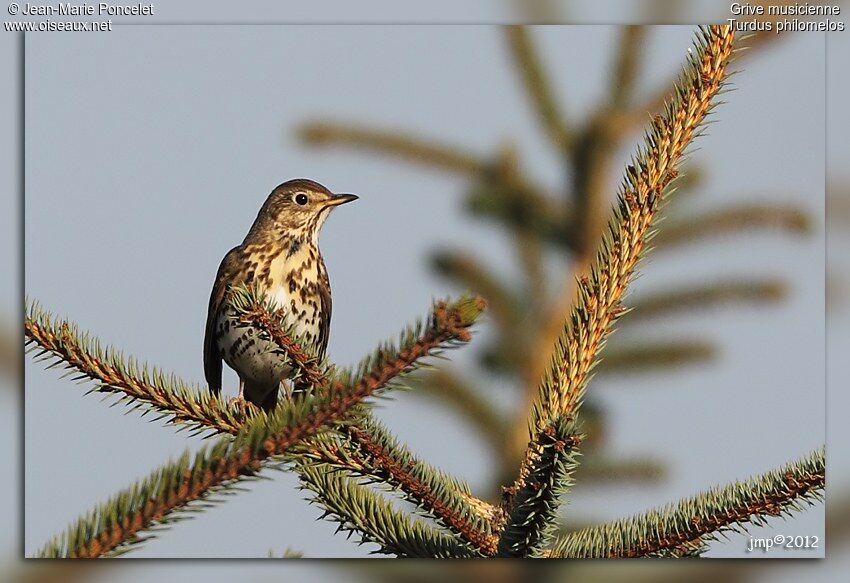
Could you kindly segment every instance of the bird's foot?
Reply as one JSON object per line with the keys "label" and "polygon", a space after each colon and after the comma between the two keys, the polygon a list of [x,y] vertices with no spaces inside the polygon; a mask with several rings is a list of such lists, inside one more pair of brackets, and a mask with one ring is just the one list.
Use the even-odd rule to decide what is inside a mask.
{"label": "bird's foot", "polygon": [[242,395],[231,398],[228,402],[229,408],[238,410],[246,417],[252,416],[254,414],[259,410],[257,406],[250,402],[244,399]]}

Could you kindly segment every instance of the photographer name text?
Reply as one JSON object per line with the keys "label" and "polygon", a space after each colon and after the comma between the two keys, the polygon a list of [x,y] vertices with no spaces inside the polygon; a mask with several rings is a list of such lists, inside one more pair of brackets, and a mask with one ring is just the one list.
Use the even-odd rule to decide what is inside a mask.
{"label": "photographer name text", "polygon": [[21,6],[19,14],[26,16],[154,16],[154,5],[140,3],[127,5],[123,4],[112,4],[104,2],[75,4],[70,2],[51,4],[32,4],[26,3]]}

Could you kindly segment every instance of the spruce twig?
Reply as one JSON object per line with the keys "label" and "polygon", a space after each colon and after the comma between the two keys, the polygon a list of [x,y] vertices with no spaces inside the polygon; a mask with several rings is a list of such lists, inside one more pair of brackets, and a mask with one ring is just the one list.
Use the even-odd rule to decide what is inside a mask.
{"label": "spruce twig", "polygon": [[293,364],[294,372],[293,376],[300,382],[309,387],[319,389],[328,384],[328,374],[327,369],[315,355],[308,353],[296,339],[291,330],[285,329],[278,318],[273,317],[270,305],[249,294],[242,299],[243,304],[237,307],[240,323],[251,325],[265,332],[283,354],[285,358]]}
{"label": "spruce twig", "polygon": [[437,531],[419,520],[413,519],[395,509],[387,502],[366,488],[359,487],[355,480],[333,470],[332,466],[320,464],[301,465],[297,468],[303,488],[313,491],[312,502],[322,506],[326,512],[324,517],[330,517],[339,522],[338,531],[346,531],[359,534],[361,544],[369,542],[376,543],[380,552],[401,557],[466,558],[481,556],[467,545],[450,535]]}
{"label": "spruce twig", "polygon": [[677,175],[676,168],[712,107],[712,101],[723,86],[727,72],[726,66],[731,55],[734,35],[729,26],[713,26],[702,29],[665,114],[654,119],[644,144],[627,169],[613,217],[589,275],[578,282],[578,297],[570,319],[557,343],[550,367],[540,387],[531,422],[531,441],[512,491],[522,490],[543,448],[536,438],[555,418],[575,415],[580,404],[585,387],[607,337],[616,321],[625,312],[622,299],[637,264],[643,254],[667,186]]}
{"label": "spruce twig", "polygon": [[[617,135],[621,136],[638,129],[648,117],[663,111],[669,95],[674,91],[678,81],[678,76],[661,85],[661,90],[651,95],[640,104],[621,114],[613,117],[612,122],[612,129],[616,129]],[[782,35],[778,35],[774,33],[760,31],[755,33],[740,37],[736,42],[736,49],[748,49],[740,51],[740,55],[748,57],[758,52],[755,49],[767,46],[773,41],[780,39]]]}
{"label": "spruce twig", "polygon": [[491,526],[501,520],[499,508],[474,497],[467,486],[417,459],[406,447],[401,444],[376,420],[365,417],[350,426],[338,437],[331,436],[316,441],[308,456],[332,467],[399,491],[406,500],[416,505],[420,512],[447,529],[477,553],[483,556],[495,554],[497,539]]}
{"label": "spruce twig", "polygon": [[554,545],[550,557],[613,558],[638,557],[672,553],[677,555],[703,549],[705,543],[728,531],[746,527],[747,523],[759,526],[767,522],[768,517],[788,514],[793,510],[799,510],[804,502],[810,504],[821,499],[825,480],[825,456],[822,448],[803,459],[747,481],[733,483],[631,518],[589,528],[563,536]]}
{"label": "spruce twig", "polygon": [[[171,523],[215,500],[214,496],[234,487],[239,483],[255,478],[262,469],[272,464],[303,459],[290,451],[303,439],[317,433],[322,427],[315,423],[317,412],[310,396],[280,406],[267,417],[259,412],[233,439],[221,438],[212,446],[200,450],[191,462],[188,452],[177,461],[168,463],[145,479],[120,492],[82,517],[41,549],[37,556],[45,558],[95,558],[119,555],[151,537],[151,532]],[[345,494],[372,509],[381,502],[376,494],[349,483]],[[422,526],[413,532],[423,540],[423,549],[429,550],[426,528]],[[404,520],[395,522],[384,517],[382,525],[391,531],[405,524]],[[303,465],[298,465],[303,480],[309,480],[310,476]],[[395,552],[387,537],[384,547]],[[452,540],[448,536],[435,534],[439,540]],[[399,554],[409,554],[408,550],[400,546]],[[367,524],[365,531],[367,536],[372,531]],[[414,556],[432,556],[426,553]]]}
{"label": "spruce twig", "polygon": [[297,442],[298,425],[303,423],[309,411],[301,401],[300,406],[286,406],[281,408],[271,417],[260,416],[251,420],[235,439],[219,438],[215,444],[202,449],[192,458],[188,452],[175,461],[166,464],[152,473],[145,479],[120,492],[81,517],[65,531],[55,537],[36,554],[43,558],[95,558],[119,555],[148,538],[144,533],[171,522],[198,507],[199,502],[233,486],[239,481],[254,477],[265,460],[272,456],[281,454]]}
{"label": "spruce twig", "polygon": [[526,478],[520,487],[506,489],[507,505],[511,510],[498,542],[499,557],[536,557],[543,551],[557,529],[556,516],[561,497],[573,483],[573,474],[577,466],[577,448],[582,439],[573,420],[566,417],[558,417],[533,440],[541,448]]}
{"label": "spruce twig", "polygon": [[125,360],[119,352],[110,346],[102,348],[99,340],[81,331],[69,320],[55,319],[33,302],[27,306],[24,325],[27,345],[40,351],[39,357],[55,358],[50,367],[59,366],[77,371],[76,380],[89,380],[95,383],[94,392],[117,395],[119,399],[135,407],[142,406],[175,423],[189,424],[194,430],[236,433],[245,421],[243,412],[205,389],[187,384],[175,376],[139,363],[132,358]]}
{"label": "spruce twig", "polygon": [[[240,408],[228,405],[221,399],[198,387],[191,387],[177,377],[136,363],[133,359],[126,360],[112,347],[101,348],[100,340],[81,332],[68,320],[56,320],[34,302],[28,307],[24,325],[27,342],[41,350],[41,356],[56,359],[48,368],[60,365],[80,372],[76,379],[95,381],[94,391],[115,394],[122,400],[158,413],[176,423],[187,425],[194,429],[236,434],[246,420]],[[370,391],[368,375],[390,379],[411,371],[419,360],[440,347],[470,340],[467,329],[480,314],[484,304],[477,298],[462,298],[454,303],[439,302],[435,305],[427,326],[420,324],[403,331],[398,349],[390,343],[383,345],[351,371],[343,371],[335,375],[329,391],[338,395],[360,383],[359,391]],[[282,343],[281,352],[289,350],[295,363],[307,365],[302,369],[309,378],[329,374],[314,358],[301,351],[298,343],[291,340],[273,318],[263,317],[257,297],[235,294],[237,317],[243,326],[248,320],[259,326],[272,325],[266,332],[272,341],[275,334]]]}
{"label": "spruce twig", "polygon": [[[341,443],[329,445],[314,440],[310,444],[310,454],[323,462],[334,465],[345,471],[383,482],[400,491],[408,500],[482,552],[492,554],[495,543],[489,524],[492,514],[498,510],[472,496],[467,487],[418,460],[405,448],[398,443],[383,426],[366,416],[354,421],[341,431]],[[304,354],[300,347],[270,314],[270,307],[250,295],[241,293],[236,305],[240,320],[249,321],[271,337],[302,372],[301,377],[315,387],[325,386],[328,382],[326,374],[310,356]],[[464,302],[471,302],[478,311],[475,315],[466,315],[462,326],[469,326],[483,307],[482,299],[468,298],[455,304],[461,307]],[[440,318],[442,304],[436,304],[433,320]],[[487,518],[483,520],[478,511],[482,508],[489,508]]]}

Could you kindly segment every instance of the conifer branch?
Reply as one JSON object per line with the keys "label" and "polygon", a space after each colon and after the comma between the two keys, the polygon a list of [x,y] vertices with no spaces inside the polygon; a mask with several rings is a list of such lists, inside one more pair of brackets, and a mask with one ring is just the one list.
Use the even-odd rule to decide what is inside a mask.
{"label": "conifer branch", "polygon": [[259,411],[233,439],[221,438],[215,445],[201,450],[190,465],[188,454],[154,472],[146,479],[121,492],[85,515],[49,543],[37,555],[41,557],[92,558],[120,554],[133,545],[146,540],[142,533],[173,521],[192,509],[194,503],[233,486],[239,481],[254,477],[268,462],[299,459],[291,450],[301,442],[335,422],[344,421],[344,414],[355,405],[358,394],[365,396],[374,392],[374,388],[389,382],[381,373],[377,373],[336,394],[328,394],[316,398],[309,394],[281,404],[267,417]]}
{"label": "conifer branch", "polygon": [[701,214],[668,222],[659,232],[653,243],[660,250],[666,250],[701,240],[710,237],[720,237],[760,229],[777,229],[793,234],[805,234],[811,232],[812,226],[811,218],[803,210],[791,205],[784,205],[773,203],[752,203],[735,205]]}
{"label": "conifer branch", "polygon": [[[316,403],[308,396],[282,404],[267,417],[261,413],[247,422],[246,426],[232,439],[222,437],[214,445],[200,450],[191,462],[188,452],[175,462],[168,463],[145,479],[120,492],[79,519],[40,550],[37,556],[45,558],[97,558],[121,554],[150,537],[144,534],[184,517],[186,513],[205,508],[199,501],[209,501],[211,496],[234,487],[237,483],[256,477],[259,471],[271,463],[302,459],[291,450],[302,440],[317,433],[322,427],[315,423]],[[368,494],[354,492],[361,501]],[[326,398],[324,402],[334,402]]]}
{"label": "conifer branch", "polygon": [[358,125],[338,122],[310,122],[302,125],[298,131],[302,140],[310,145],[321,146],[347,146],[360,151],[369,151],[402,159],[402,160],[467,176],[475,177],[485,173],[489,166],[487,162],[458,147],[444,144],[408,133],[394,130],[380,130]]}
{"label": "conifer branch", "polygon": [[[713,355],[713,346],[697,342],[616,348],[599,357],[614,325],[626,311],[623,295],[650,240],[669,248],[695,238],[773,224],[802,233],[810,228],[805,212],[768,205],[732,208],[665,226],[656,239],[653,228],[687,150],[726,81],[734,33],[726,26],[703,27],[663,115],[656,115],[643,145],[628,167],[609,226],[593,263],[596,238],[607,218],[604,179],[615,140],[637,120],[630,106],[642,27],[623,28],[609,104],[573,137],[525,27],[507,27],[507,36],[543,130],[557,149],[571,157],[575,202],[567,204],[525,180],[513,151],[493,162],[463,150],[410,135],[337,123],[310,123],[301,128],[302,139],[313,144],[354,146],[472,178],[466,202],[470,211],[499,220],[513,231],[531,297],[536,298],[528,317],[556,324],[536,347],[521,337],[523,307],[505,283],[459,256],[437,256],[437,267],[490,297],[500,328],[513,331],[490,352],[493,363],[522,374],[531,394],[538,389],[529,425],[530,440],[516,481],[504,490],[503,506],[497,507],[473,496],[466,484],[419,460],[368,413],[367,401],[418,368],[423,358],[470,339],[468,328],[484,308],[481,300],[466,297],[455,303],[437,302],[427,321],[405,330],[397,344],[384,344],[352,370],[338,370],[305,350],[281,314],[251,290],[238,290],[231,299],[236,325],[254,328],[268,348],[293,364],[293,379],[306,389],[268,413],[231,406],[206,391],[137,364],[79,331],[69,321],[56,321],[32,304],[25,320],[26,343],[59,365],[76,371],[80,380],[95,381],[94,389],[193,430],[231,434],[198,451],[171,462],[89,512],[38,552],[44,557],[96,557],[122,554],[171,522],[203,508],[269,466],[295,468],[303,486],[343,532],[358,533],[361,543],[376,543],[380,552],[405,557],[699,557],[718,534],[748,523],[757,524],[823,497],[824,451],[758,478],[716,489],[659,510],[560,536],[550,551],[561,497],[574,481],[582,437],[575,422],[592,372],[687,362]],[[634,304],[645,316],[739,299],[773,299],[776,288],[754,286],[704,287],[651,296]],[[578,274],[578,299],[564,324],[571,291],[558,309],[535,311],[547,294],[542,275],[542,242],[572,251]],[[452,375],[431,392],[455,403],[502,447],[525,439],[505,438],[499,411]],[[595,457],[578,472],[583,479],[617,471],[647,469]],[[403,498],[437,526],[399,512],[373,483]],[[444,371],[436,371],[425,382],[434,383]],[[543,372],[553,342],[551,366]],[[586,429],[589,405],[582,409]]]}
{"label": "conifer branch", "polygon": [[[611,128],[616,130],[617,136],[623,136],[630,132],[639,128],[645,121],[649,117],[663,111],[668,97],[675,89],[678,83],[678,77],[661,85],[661,90],[644,100],[641,104],[622,114],[612,116]],[[754,53],[754,49],[768,46],[772,41],[780,39],[781,35],[768,32],[759,32],[747,35],[738,38],[734,52],[743,57],[747,57]]]}
{"label": "conifer branch", "polygon": [[24,326],[27,345],[40,351],[40,356],[56,359],[48,368],[59,366],[77,371],[76,380],[89,380],[95,383],[94,392],[117,395],[120,400],[136,407],[140,406],[160,414],[160,418],[168,418],[171,423],[188,424],[195,430],[229,433],[236,433],[245,421],[243,412],[205,389],[188,385],[174,375],[167,375],[158,369],[139,364],[132,358],[125,360],[120,352],[109,346],[102,348],[99,340],[78,330],[76,325],[67,320],[55,319],[33,302],[26,309]]}
{"label": "conifer branch", "polygon": [[[56,321],[32,302],[25,317],[25,332],[28,343],[32,343],[42,350],[43,355],[57,358],[48,368],[61,365],[78,371],[80,380],[93,380],[96,384],[94,391],[120,395],[121,399],[159,413],[176,423],[187,424],[195,430],[207,430],[235,434],[245,423],[244,415],[238,407],[229,406],[222,400],[197,387],[190,387],[178,377],[139,365],[132,359],[125,361],[120,353],[111,347],[101,348],[98,340],[86,334],[81,334],[75,325],[66,320]],[[436,302],[427,325],[420,323],[402,332],[398,349],[391,343],[384,344],[352,370],[335,374],[326,395],[330,394],[337,400],[325,406],[347,410],[363,397],[379,389],[400,375],[408,373],[415,369],[419,360],[444,347],[470,340],[468,329],[484,309],[483,299],[464,297],[454,303]],[[270,335],[278,333],[283,355],[304,366],[303,373],[309,377],[330,374],[314,358],[303,351],[272,318],[264,318],[258,310],[261,304],[258,298],[244,291],[232,295],[239,325],[245,325],[249,320]]]}
{"label": "conifer branch", "polygon": [[433,354],[441,348],[467,342],[471,339],[469,328],[481,314],[486,304],[482,298],[466,296],[450,304],[440,301],[435,304],[428,322],[404,332],[397,348],[390,344],[383,345],[358,365],[353,374],[343,373],[331,383],[327,396],[328,401],[325,411],[317,411],[317,421],[327,416],[332,420],[340,419],[352,407],[395,379],[416,369],[420,360]]}
{"label": "conifer branch", "polygon": [[544,71],[540,56],[537,52],[530,37],[527,27],[519,25],[505,26],[505,32],[516,67],[521,76],[526,92],[534,107],[541,127],[548,137],[557,151],[565,151],[571,148],[571,139],[568,124],[561,111],[548,75]]}
{"label": "conifer branch", "polygon": [[377,544],[381,553],[392,554],[400,557],[463,558],[481,556],[457,538],[438,531],[419,520],[413,519],[395,509],[377,493],[361,486],[352,478],[344,475],[332,467],[321,464],[301,465],[297,468],[303,487],[313,492],[314,496],[311,501],[323,507],[326,511],[323,517],[330,517],[339,522],[338,531],[358,532],[361,544],[369,542]]}
{"label": "conifer branch", "polygon": [[253,478],[269,456],[281,454],[296,442],[292,429],[307,413],[307,408],[286,406],[274,418],[256,417],[234,439],[220,438],[214,445],[203,448],[192,458],[188,452],[177,460],[166,464],[152,473],[145,479],[118,493],[77,520],[66,531],[55,537],[36,554],[42,558],[96,558],[120,555],[150,537],[144,533],[177,520],[189,512],[204,507],[197,502],[236,485],[237,481]]}
{"label": "conifer branch", "polygon": [[704,285],[699,285],[668,291],[649,293],[633,301],[628,317],[624,318],[624,323],[633,323],[642,319],[655,318],[681,312],[690,312],[694,310],[707,309],[730,303],[752,302],[757,304],[777,302],[787,297],[788,289],[786,282],[778,278],[741,280],[737,279],[728,279]]}
{"label": "conifer branch", "polygon": [[[344,470],[373,478],[398,489],[410,500],[473,545],[486,545],[487,522],[473,520],[470,502],[474,499],[466,487],[417,460],[405,449],[398,445],[385,429],[376,423],[361,417],[341,429],[343,439],[340,445],[344,453],[337,449],[325,450],[324,461],[331,461]],[[448,307],[443,303],[438,303],[434,309],[431,325],[437,338],[435,345],[469,340],[466,328],[477,318],[484,306],[483,301],[477,298],[465,298]],[[264,309],[251,302],[243,304],[251,307],[242,315],[255,314],[253,321],[271,335],[281,347],[287,346],[286,332],[268,324],[274,324]],[[415,353],[416,342],[401,340],[402,347]],[[312,441],[309,448],[312,456],[322,449],[318,442]],[[317,377],[317,383],[324,383],[321,370],[309,374]],[[357,484],[350,484],[344,491],[350,495],[357,489]],[[427,333],[419,333],[420,344]],[[341,508],[332,504],[327,508]],[[324,491],[319,496],[327,496]],[[337,391],[331,388],[331,394]]]}
{"label": "conifer branch", "polygon": [[628,167],[608,229],[589,274],[578,281],[578,299],[560,338],[557,342],[551,364],[540,387],[531,422],[531,440],[513,489],[522,490],[543,448],[537,439],[552,421],[563,416],[572,418],[580,405],[584,389],[598,360],[598,354],[617,319],[625,312],[622,299],[637,264],[643,254],[667,187],[677,174],[676,168],[712,107],[713,100],[724,85],[734,34],[728,25],[702,28],[665,114],[655,117],[644,144]]}
{"label": "conifer branch", "polygon": [[343,435],[336,439],[332,436],[316,441],[316,447],[307,455],[330,466],[390,487],[400,492],[406,500],[416,505],[421,512],[449,530],[477,553],[490,556],[495,553],[497,539],[490,524],[499,519],[499,509],[473,496],[468,486],[417,459],[405,446],[401,444],[376,420],[365,417],[345,429]]}
{"label": "conifer branch", "polygon": [[577,466],[578,446],[583,438],[572,419],[561,417],[556,419],[533,440],[540,448],[527,477],[519,488],[507,488],[505,492],[507,507],[511,509],[498,543],[499,557],[534,557],[539,555],[549,543],[557,528],[556,517],[561,497],[573,483],[573,474]]}
{"label": "conifer branch", "polygon": [[[436,302],[429,323],[406,330],[397,349],[387,343],[363,361],[355,373],[344,373],[333,379],[325,390],[282,404],[267,418],[260,414],[241,429],[233,441],[225,440],[197,455],[189,473],[187,458],[165,466],[143,482],[132,487],[93,511],[42,551],[51,556],[98,556],[111,553],[137,540],[138,533],[160,523],[189,504],[247,475],[253,475],[267,458],[285,454],[297,443],[336,423],[350,421],[350,412],[363,400],[386,386],[395,378],[415,368],[417,361],[445,345],[469,340],[468,328],[483,310],[482,299],[463,298],[451,304]],[[251,322],[278,342],[296,364],[303,366],[305,376],[326,384],[326,378],[312,357],[306,355],[269,314],[267,305],[248,290],[237,290],[230,302],[240,323]],[[52,328],[49,316],[43,315],[39,318],[26,318],[29,333],[43,345],[57,347],[56,352],[71,365],[92,372],[86,375],[105,383],[120,380],[118,389],[136,389],[143,385],[129,375],[114,373],[124,370],[120,357],[112,350],[108,368],[102,365],[102,359],[70,349],[67,337],[60,344],[44,331]],[[233,432],[233,426],[216,426],[219,415],[203,417],[220,431]],[[155,402],[156,406],[164,408],[174,400],[166,398]],[[154,394],[165,392],[165,385],[160,382]],[[193,421],[182,415],[173,419],[183,422]],[[154,489],[156,493],[154,504],[148,503]],[[198,472],[203,474],[203,481],[194,479]],[[40,322],[45,326],[29,326]]]}
{"label": "conifer branch", "polygon": [[[310,443],[313,456],[347,471],[369,477],[398,489],[413,503],[465,540],[486,552],[493,544],[488,521],[476,516],[475,508],[487,504],[473,498],[467,487],[418,460],[405,448],[398,443],[382,425],[364,415],[341,430],[341,443],[329,447],[318,442]],[[303,353],[299,345],[271,314],[271,306],[261,301],[248,290],[238,290],[233,302],[240,320],[251,323],[270,336],[272,340],[301,371],[300,377],[315,387],[324,387],[328,382],[327,373],[316,363],[316,359]],[[462,307],[464,302],[471,302],[475,305],[462,308],[474,311],[459,325],[464,328],[471,324],[483,308],[483,299],[465,298],[454,305]],[[433,322],[437,322],[446,305],[438,303],[434,310]],[[461,338],[463,332],[454,332],[454,337]],[[477,500],[478,506],[470,505],[471,500]],[[442,324],[448,331],[453,325]]]}
{"label": "conifer branch", "polygon": [[563,536],[556,542],[550,556],[555,557],[608,558],[630,558],[670,553],[679,554],[693,551],[724,532],[751,524],[761,526],[772,516],[781,516],[800,509],[804,502],[810,505],[822,499],[825,480],[825,456],[822,448],[802,459],[758,477],[711,490],[688,499],[630,518],[589,528]]}

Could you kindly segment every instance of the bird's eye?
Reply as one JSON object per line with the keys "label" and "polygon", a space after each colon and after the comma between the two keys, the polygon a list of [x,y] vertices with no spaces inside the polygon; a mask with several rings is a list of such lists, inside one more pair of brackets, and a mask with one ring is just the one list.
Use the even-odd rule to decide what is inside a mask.
{"label": "bird's eye", "polygon": [[294,199],[297,204],[302,206],[307,204],[308,200],[308,198],[306,194],[302,193],[298,193],[295,197]]}

